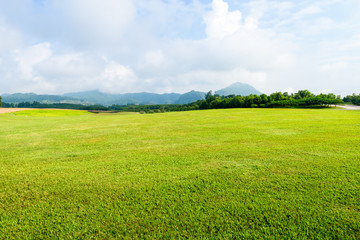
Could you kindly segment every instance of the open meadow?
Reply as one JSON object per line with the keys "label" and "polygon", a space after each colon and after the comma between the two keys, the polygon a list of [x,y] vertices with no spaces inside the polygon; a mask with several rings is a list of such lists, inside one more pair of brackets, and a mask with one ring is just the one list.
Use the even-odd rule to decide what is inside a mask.
{"label": "open meadow", "polygon": [[231,238],[258,239],[264,238],[271,239],[309,238],[316,239],[360,239],[360,111],[353,111],[334,109],[229,109],[153,114],[94,114],[83,111],[55,110],[30,110],[0,115],[0,239],[106,239],[113,238],[138,239],[171,238],[175,239],[196,238],[226,239]]}

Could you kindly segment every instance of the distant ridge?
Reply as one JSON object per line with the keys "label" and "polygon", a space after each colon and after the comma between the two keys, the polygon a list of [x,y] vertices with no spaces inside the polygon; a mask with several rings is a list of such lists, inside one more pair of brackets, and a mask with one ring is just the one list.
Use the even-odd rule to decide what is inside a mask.
{"label": "distant ridge", "polygon": [[221,96],[236,95],[245,96],[252,95],[250,94],[258,95],[262,94],[262,93],[250,85],[249,84],[237,82],[225,88],[219,90],[215,92],[217,94]]}
{"label": "distant ridge", "polygon": [[[193,90],[184,94],[174,93],[159,94],[146,92],[138,93],[112,94],[102,92],[98,90],[94,90],[92,91],[88,91],[68,93],[61,95],[39,95],[32,93],[26,93],[4,94],[1,96],[3,97],[2,101],[8,103],[12,103],[31,102],[36,101],[42,103],[59,103],[92,104],[97,104],[106,106],[115,105],[142,104],[186,104],[200,100],[205,98],[206,93]],[[222,96],[235,95],[247,96],[251,94],[262,94],[260,92],[248,84],[238,82],[217,91],[215,93]]]}
{"label": "distant ridge", "polygon": [[37,101],[35,102],[50,103],[85,103],[82,100],[70,97],[65,96],[53,95],[40,95],[33,93],[17,93],[13,94],[3,94],[2,97],[2,101],[8,103],[32,102]]}
{"label": "distant ridge", "polygon": [[115,104],[121,105],[134,104],[171,104],[177,101],[181,95],[176,93],[170,93],[160,94],[143,92],[141,93],[136,93],[114,94],[104,93],[97,90],[93,91],[89,91],[73,93],[67,93],[63,95],[66,96],[81,99],[85,101],[108,106]]}
{"label": "distant ridge", "polygon": [[181,95],[177,101],[175,102],[178,104],[186,104],[200,100],[205,99],[206,92],[201,92],[192,90],[192,91],[186,93]]}

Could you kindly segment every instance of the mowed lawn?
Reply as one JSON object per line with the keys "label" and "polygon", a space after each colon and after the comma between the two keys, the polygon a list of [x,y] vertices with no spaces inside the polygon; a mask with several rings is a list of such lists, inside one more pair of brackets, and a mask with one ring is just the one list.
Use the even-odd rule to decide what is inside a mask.
{"label": "mowed lawn", "polygon": [[0,115],[0,239],[129,239],[184,238],[219,239],[288,239],[292,238],[331,239],[360,239],[360,112],[334,109],[305,110],[299,109],[230,109],[141,115],[95,114],[78,111],[68,111],[34,110]]}

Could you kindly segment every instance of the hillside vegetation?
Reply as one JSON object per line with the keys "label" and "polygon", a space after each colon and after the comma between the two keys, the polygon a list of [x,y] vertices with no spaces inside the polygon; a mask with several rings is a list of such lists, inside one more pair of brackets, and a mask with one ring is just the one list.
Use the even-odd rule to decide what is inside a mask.
{"label": "hillside vegetation", "polygon": [[[16,105],[28,102],[29,103],[36,102],[40,104],[62,104],[66,103],[90,105],[101,105],[105,106],[116,105],[141,104],[141,105],[158,104],[187,104],[204,99],[206,92],[192,91],[183,94],[175,93],[167,93],[161,94],[144,92],[138,93],[127,93],[119,94],[102,92],[98,90],[86,91],[82,92],[66,93],[62,95],[39,95],[32,93],[26,93],[4,94],[3,97],[3,101],[11,106],[11,104]],[[232,94],[237,95],[247,96],[251,94],[261,94],[260,92],[250,85],[242,83],[235,83],[227,87],[218,91],[220,95],[228,95]]]}
{"label": "hillside vegetation", "polygon": [[13,94],[7,94],[3,95],[3,101],[7,103],[14,103],[31,102],[38,101],[36,102],[49,103],[55,103],[59,102],[68,103],[84,103],[86,102],[79,99],[78,99],[65,96],[49,95],[40,95],[33,93],[17,93]]}
{"label": "hillside vegetation", "polygon": [[320,108],[329,107],[333,105],[344,103],[340,96],[337,96],[331,93],[315,95],[307,90],[301,90],[296,93],[290,94],[286,92],[278,92],[267,95],[266,94],[256,95],[251,94],[247,96],[231,95],[225,96],[221,96],[217,94],[213,95],[211,91],[206,94],[199,96],[200,92],[191,92],[188,94],[184,94],[187,99],[193,98],[193,100],[199,97],[204,99],[195,101],[188,104],[166,104],[136,105],[132,104],[126,105],[112,105],[108,107],[100,105],[88,105],[76,104],[60,103],[46,104],[38,102],[26,102],[15,104],[4,103],[3,107],[36,108],[49,108],[76,109],[89,110],[112,111],[135,112],[150,113],[172,111],[182,111],[208,109],[237,108]]}
{"label": "hillside vegetation", "polygon": [[162,238],[179,239],[195,238],[226,239],[290,239],[294,238],[329,239],[360,239],[360,112],[332,109],[311,110],[297,109],[228,109],[223,110],[189,111],[147,115],[136,114],[130,115],[91,114],[71,115],[60,112],[47,116],[48,112],[32,112],[0,115],[0,136],[3,140],[0,149],[0,239],[158,239]]}

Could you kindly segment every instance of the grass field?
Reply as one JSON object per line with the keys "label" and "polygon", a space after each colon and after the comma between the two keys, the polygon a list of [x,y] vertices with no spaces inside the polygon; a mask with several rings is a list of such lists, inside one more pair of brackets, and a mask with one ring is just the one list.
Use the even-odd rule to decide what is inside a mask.
{"label": "grass field", "polygon": [[139,115],[92,114],[81,111],[42,111],[34,110],[0,115],[0,239],[105,239],[114,238],[137,239],[171,238],[175,239],[196,238],[228,239],[232,238],[259,239],[263,238],[272,239],[310,238],[315,239],[360,239],[360,112],[334,109],[314,110],[288,109],[232,109]]}

